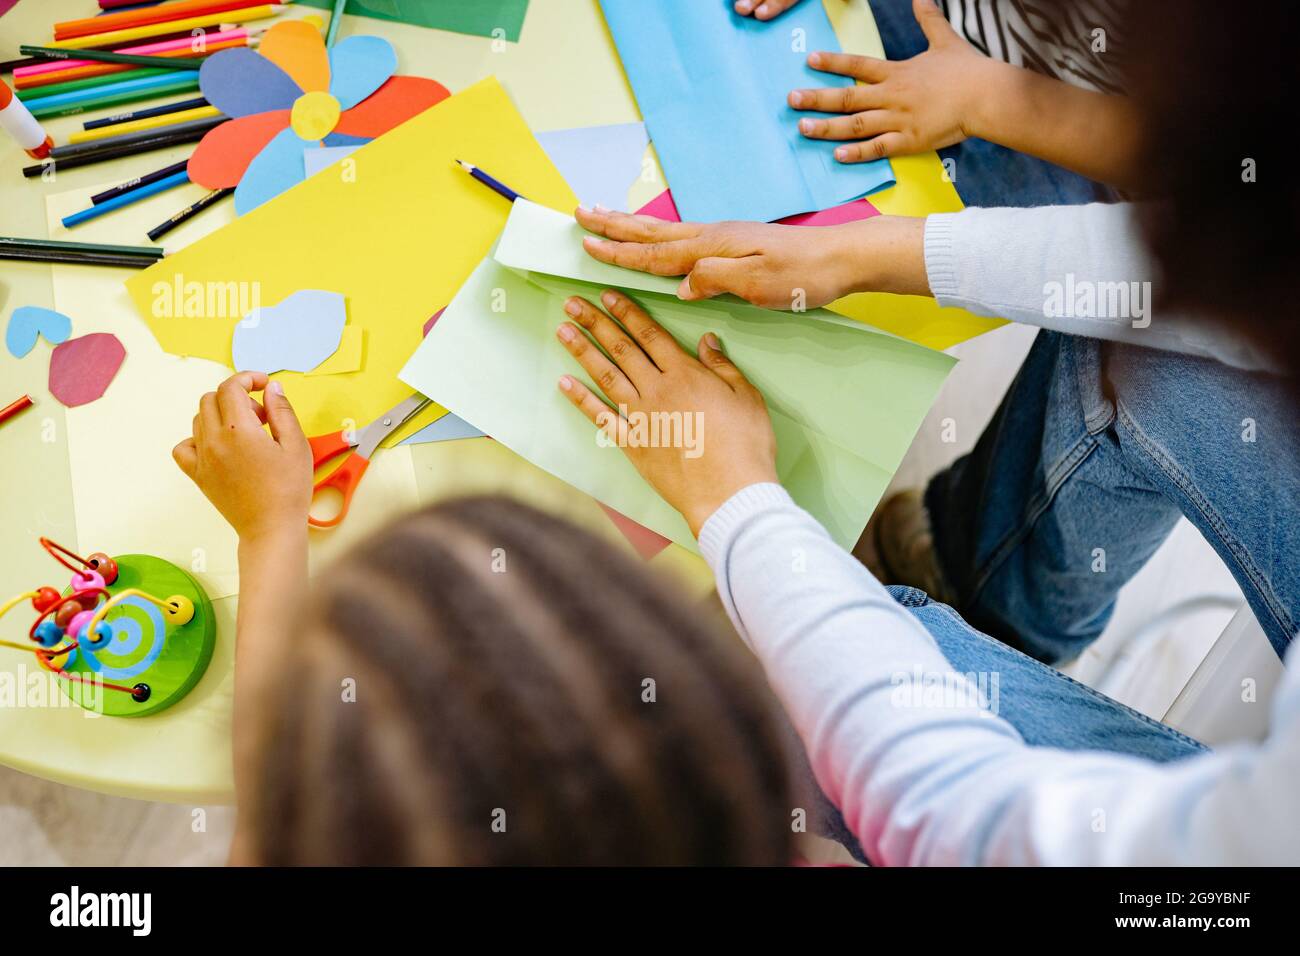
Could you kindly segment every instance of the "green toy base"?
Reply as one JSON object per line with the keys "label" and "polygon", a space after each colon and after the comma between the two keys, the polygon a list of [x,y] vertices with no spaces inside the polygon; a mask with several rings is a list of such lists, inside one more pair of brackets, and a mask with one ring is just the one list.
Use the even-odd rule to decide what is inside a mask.
{"label": "green toy base", "polygon": [[137,589],[162,600],[180,594],[193,601],[194,617],[181,627],[165,623],[161,609],[141,598],[128,598],[105,617],[115,633],[105,647],[99,649],[79,648],[72,652],[64,666],[68,672],[131,688],[142,683],[148,686],[148,698],[138,702],[132,694],[94,684],[65,679],[60,682],[66,695],[79,705],[108,716],[139,717],[157,713],[182,699],[199,681],[211,660],[217,632],[211,602],[193,576],[167,561],[147,555],[126,555],[115,558],[119,576],[107,589],[112,596],[126,589]]}

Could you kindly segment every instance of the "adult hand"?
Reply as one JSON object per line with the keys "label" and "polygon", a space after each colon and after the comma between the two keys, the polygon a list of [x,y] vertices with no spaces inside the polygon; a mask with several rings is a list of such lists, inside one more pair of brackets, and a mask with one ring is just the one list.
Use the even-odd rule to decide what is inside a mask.
{"label": "adult hand", "polygon": [[766,308],[800,311],[824,305],[852,292],[866,290],[913,294],[930,294],[924,263],[924,220],[901,217],[879,217],[836,226],[785,226],[751,222],[695,223],[669,223],[652,217],[581,208],[575,213],[579,224],[597,236],[584,238],[586,252],[601,261],[663,276],[684,276],[676,294],[688,302],[729,293]]}
{"label": "adult hand", "polygon": [[733,493],[758,482],[776,482],[776,441],[763,397],[723,352],[713,332],[702,337],[693,356],[628,296],[608,289],[600,297],[607,312],[579,296],[566,300],[565,311],[572,321],[561,323],[556,335],[609,400],[613,408],[573,376],[562,376],[558,388],[613,442],[619,445],[643,477],[683,516],[697,537],[704,523]]}

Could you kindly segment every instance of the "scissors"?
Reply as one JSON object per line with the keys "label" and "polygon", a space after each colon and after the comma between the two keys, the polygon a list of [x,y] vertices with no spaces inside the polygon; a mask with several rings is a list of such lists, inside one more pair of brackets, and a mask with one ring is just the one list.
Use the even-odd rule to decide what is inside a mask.
{"label": "scissors", "polygon": [[431,400],[416,392],[358,431],[344,430],[309,438],[314,468],[318,469],[324,464],[341,455],[346,455],[342,463],[326,477],[314,485],[313,497],[326,488],[334,488],[342,494],[343,498],[339,513],[331,519],[324,520],[309,516],[308,523],[316,528],[332,528],[340,524],[348,512],[352,498],[374,454],[382,442],[430,404]]}

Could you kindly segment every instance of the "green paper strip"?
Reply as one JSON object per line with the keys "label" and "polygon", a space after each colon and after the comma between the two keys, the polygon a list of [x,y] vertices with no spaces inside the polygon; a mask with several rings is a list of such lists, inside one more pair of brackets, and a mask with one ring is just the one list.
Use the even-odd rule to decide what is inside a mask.
{"label": "green paper strip", "polygon": [[[347,15],[360,16],[483,37],[499,36],[511,42],[518,42],[529,0],[384,0],[349,0],[344,11]],[[298,0],[301,4],[327,10],[333,10],[335,0]]]}

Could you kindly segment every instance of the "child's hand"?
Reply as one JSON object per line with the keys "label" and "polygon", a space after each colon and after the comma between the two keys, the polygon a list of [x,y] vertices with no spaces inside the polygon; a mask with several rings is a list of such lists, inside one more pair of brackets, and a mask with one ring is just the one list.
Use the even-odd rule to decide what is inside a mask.
{"label": "child's hand", "polygon": [[857,140],[834,149],[839,162],[854,163],[916,153],[955,144],[977,134],[976,103],[989,87],[980,77],[1000,66],[971,47],[954,30],[933,0],[913,0],[914,14],[930,44],[927,51],[905,61],[888,61],[839,53],[816,52],[809,55],[808,64],[816,70],[855,78],[867,85],[792,91],[787,102],[794,109],[847,114],[831,118],[804,118],[799,121],[800,132],[810,139]]}
{"label": "child's hand", "polygon": [[813,227],[741,222],[706,224],[665,222],[658,219],[603,210],[578,210],[575,217],[584,228],[605,238],[585,237],[584,248],[594,259],[658,275],[685,276],[677,291],[679,299],[692,301],[730,293],[762,307],[785,310],[818,308],[851,292],[866,290],[929,295],[923,248],[924,220],[881,216],[845,225]]}
{"label": "child's hand", "polygon": [[796,5],[801,0],[736,0],[734,7],[735,12],[743,16],[753,15],[756,19],[765,21],[770,20]]}
{"label": "child's hand", "polygon": [[561,324],[556,335],[615,406],[614,410],[573,376],[563,376],[558,385],[571,401],[626,453],[639,472],[686,520],[696,536],[707,519],[735,492],[755,483],[775,482],[776,441],[763,397],[725,356],[712,332],[698,342],[698,359],[684,351],[673,337],[627,296],[607,289],[600,299],[617,321],[583,298],[568,298],[564,310],[574,321]]}
{"label": "child's hand", "polygon": [[[173,458],[244,540],[277,533],[285,529],[305,530],[311,502],[313,473],[311,449],[296,416],[278,382],[269,383],[266,373],[242,371],[223,382],[217,391],[204,394],[193,422],[193,437],[183,441],[173,449]],[[264,390],[264,404],[259,404],[248,393]],[[262,425],[270,425],[269,435]]]}

